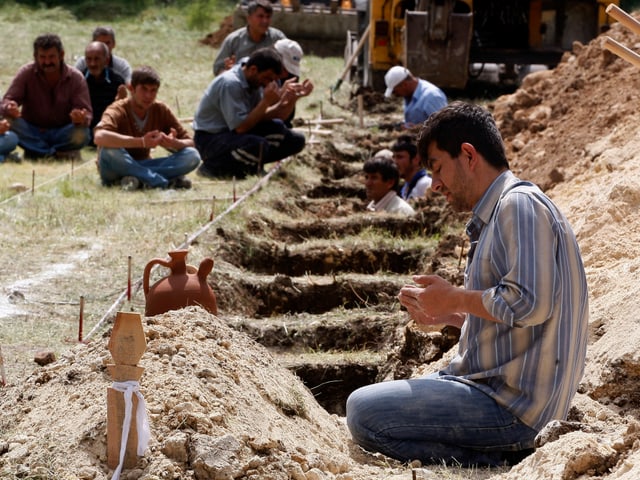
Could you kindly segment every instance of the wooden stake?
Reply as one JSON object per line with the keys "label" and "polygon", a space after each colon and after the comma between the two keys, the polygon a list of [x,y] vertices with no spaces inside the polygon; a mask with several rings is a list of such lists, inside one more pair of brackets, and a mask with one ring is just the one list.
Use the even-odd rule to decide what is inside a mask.
{"label": "wooden stake", "polygon": [[[131,396],[132,404],[129,412],[130,424],[124,424],[127,408],[124,392],[114,386],[107,388],[107,464],[109,468],[114,469],[119,466],[123,468],[132,468],[136,465],[138,458],[137,454],[139,435],[146,433],[137,431],[136,413],[140,398],[137,394]],[[107,365],[107,370],[115,382],[138,382],[142,375],[144,369],[137,366],[146,348],[146,340],[142,325],[141,315],[137,313],[118,312],[114,324],[108,347],[115,364]],[[120,466],[122,434],[128,430],[128,436],[124,439],[126,445],[122,462]]]}
{"label": "wooden stake", "polygon": [[78,342],[82,342],[83,340],[83,324],[84,302],[84,296],[80,296],[80,301],[79,320],[78,341]]}
{"label": "wooden stake", "polygon": [[127,284],[127,301],[131,303],[132,289],[132,257],[130,254],[128,257],[128,263]]}
{"label": "wooden stake", "polygon": [[363,119],[363,111],[364,107],[363,96],[361,93],[357,98],[358,112],[359,120],[359,124],[360,128],[363,128],[364,124]]}
{"label": "wooden stake", "polygon": [[640,23],[633,17],[616,5],[612,3],[607,6],[605,11],[609,15],[616,20],[620,22],[624,26],[634,33],[640,35]]}
{"label": "wooden stake", "polygon": [[260,143],[259,150],[259,154],[257,170],[257,174],[260,175],[262,167],[263,159],[263,143]]}
{"label": "wooden stake", "polygon": [[640,68],[640,55],[629,49],[613,39],[607,36],[604,41],[604,47],[608,50],[635,66]]}
{"label": "wooden stake", "polygon": [[237,198],[236,193],[236,178],[234,175],[232,179],[233,187],[233,203],[236,203]]}
{"label": "wooden stake", "polygon": [[211,210],[210,214],[209,221],[212,221],[215,217],[215,206],[216,196],[214,195],[212,196],[211,205]]}
{"label": "wooden stake", "polygon": [[35,170],[36,169],[32,170],[32,186],[31,191],[33,196],[35,192]]}
{"label": "wooden stake", "polygon": [[0,385],[2,386],[6,386],[6,378],[4,365],[4,361],[2,353],[1,346],[0,347]]}

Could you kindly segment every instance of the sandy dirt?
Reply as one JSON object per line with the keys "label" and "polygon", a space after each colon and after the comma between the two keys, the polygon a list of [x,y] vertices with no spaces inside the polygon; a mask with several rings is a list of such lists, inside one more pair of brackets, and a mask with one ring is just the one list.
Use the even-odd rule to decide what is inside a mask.
{"label": "sandy dirt", "polygon": [[[342,417],[327,413],[298,378],[278,362],[271,351],[230,326],[232,320],[194,308],[143,319],[148,345],[140,364],[145,370],[140,386],[147,403],[152,435],[149,447],[134,469],[124,471],[122,478],[167,479],[317,479],[448,478],[440,475],[464,475],[456,478],[585,480],[599,478],[633,480],[640,478],[640,388],[640,334],[637,317],[640,258],[640,228],[636,216],[640,201],[640,141],[636,133],[640,117],[640,71],[602,49],[603,37],[585,45],[576,45],[555,70],[532,73],[514,94],[501,97],[491,105],[504,135],[513,170],[522,178],[533,180],[544,188],[570,219],[582,249],[590,290],[590,339],[586,371],[568,421],[550,425],[541,434],[536,452],[511,469],[437,473],[429,467],[413,469],[361,451],[352,445]],[[23,380],[0,389],[0,478],[54,478],[107,479],[112,473],[106,466],[106,390],[111,381],[104,365],[110,362],[106,336],[73,348],[51,365],[36,368]],[[638,40],[618,24],[607,34],[632,48]],[[437,364],[417,367],[413,373],[436,368]]]}

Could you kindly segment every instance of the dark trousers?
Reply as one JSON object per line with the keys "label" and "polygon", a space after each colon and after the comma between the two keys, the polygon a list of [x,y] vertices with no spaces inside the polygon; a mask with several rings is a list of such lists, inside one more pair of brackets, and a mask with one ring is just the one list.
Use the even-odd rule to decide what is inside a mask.
{"label": "dark trousers", "polygon": [[300,152],[305,147],[305,136],[289,129],[279,120],[260,122],[248,133],[240,134],[233,131],[229,131],[213,134],[199,130],[195,132],[194,141],[202,159],[204,168],[213,176],[227,177],[232,176],[239,178],[262,172],[262,165],[277,161]]}

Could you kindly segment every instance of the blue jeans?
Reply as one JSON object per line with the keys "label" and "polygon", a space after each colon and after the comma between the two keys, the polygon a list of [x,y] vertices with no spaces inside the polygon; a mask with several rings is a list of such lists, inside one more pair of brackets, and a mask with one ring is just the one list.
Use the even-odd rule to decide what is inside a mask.
{"label": "blue jeans", "polygon": [[125,176],[132,176],[137,178],[146,185],[155,188],[166,188],[171,179],[187,174],[197,168],[200,162],[200,156],[195,148],[187,147],[166,157],[148,159],[144,160],[136,160],[123,148],[101,148],[99,155],[99,166],[100,174],[103,185],[111,185],[118,182]]}
{"label": "blue jeans", "polygon": [[12,131],[8,131],[3,134],[0,134],[0,163],[4,162],[7,155],[13,151],[16,147],[18,143],[18,138],[16,134]]}
{"label": "blue jeans", "polygon": [[54,156],[56,152],[63,152],[77,150],[81,149],[89,143],[90,139],[90,132],[89,128],[76,126],[71,123],[59,128],[54,128],[42,129],[25,121],[23,118],[18,118],[11,121],[11,130],[18,136],[19,144],[25,151],[38,156]]}
{"label": "blue jeans", "polygon": [[525,425],[481,390],[470,385],[456,380],[451,376],[446,376],[436,373],[422,378],[383,382],[359,388],[348,397],[346,408],[347,424],[355,442],[367,450],[380,452],[390,457],[403,461],[419,460],[425,463],[456,462],[466,465],[501,465],[505,463],[505,452],[514,452],[533,448],[536,431]]}

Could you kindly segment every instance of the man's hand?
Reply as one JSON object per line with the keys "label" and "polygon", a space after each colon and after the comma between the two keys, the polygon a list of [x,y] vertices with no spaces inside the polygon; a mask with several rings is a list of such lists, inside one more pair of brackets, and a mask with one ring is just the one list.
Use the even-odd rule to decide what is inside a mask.
{"label": "man's hand", "polygon": [[280,92],[278,86],[275,82],[270,82],[263,90],[263,100],[270,106],[276,104],[280,99]]}
{"label": "man's hand", "polygon": [[4,119],[0,119],[0,135],[2,135],[6,133],[10,128],[10,124],[8,120]]}
{"label": "man's hand", "polygon": [[[432,323],[430,319],[459,313],[457,308],[455,295],[459,289],[453,286],[441,277],[433,275],[426,275],[422,276],[414,276],[413,279],[416,285],[407,285],[402,288],[398,296],[400,303],[405,306],[413,318],[420,323]],[[443,323],[439,321],[437,323]]]}
{"label": "man's hand", "polygon": [[231,56],[225,58],[224,61],[224,69],[227,70],[231,69],[235,64],[236,63],[236,59],[235,55],[232,54]]}
{"label": "man's hand", "polygon": [[88,125],[88,110],[84,109],[75,109],[71,110],[70,114],[70,118],[72,123],[77,126],[84,126]]}
{"label": "man's hand", "polygon": [[177,131],[173,128],[171,128],[169,134],[164,134],[163,132],[159,132],[161,136],[160,140],[159,145],[169,150],[175,151],[183,148],[183,145],[177,137]]}
{"label": "man's hand", "polygon": [[116,100],[126,99],[128,96],[128,90],[126,85],[123,84],[118,86],[116,97]]}
{"label": "man's hand", "polygon": [[21,113],[18,105],[15,101],[11,100],[9,100],[4,103],[4,112],[5,116],[11,119],[15,119],[20,117]]}

